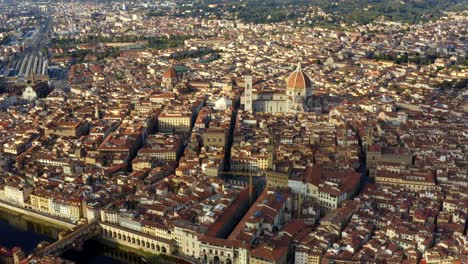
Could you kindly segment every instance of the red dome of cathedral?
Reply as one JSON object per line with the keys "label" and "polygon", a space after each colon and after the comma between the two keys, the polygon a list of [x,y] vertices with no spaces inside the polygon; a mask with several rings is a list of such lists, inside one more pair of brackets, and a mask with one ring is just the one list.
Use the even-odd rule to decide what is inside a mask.
{"label": "red dome of cathedral", "polygon": [[164,78],[170,79],[175,78],[177,78],[177,73],[174,68],[172,68],[172,67],[168,69],[164,72],[163,77]]}
{"label": "red dome of cathedral", "polygon": [[302,68],[300,63],[299,62],[297,69],[288,76],[286,83],[286,88],[289,89],[299,90],[303,90],[307,88],[311,88],[312,86],[312,82],[309,76],[303,72]]}

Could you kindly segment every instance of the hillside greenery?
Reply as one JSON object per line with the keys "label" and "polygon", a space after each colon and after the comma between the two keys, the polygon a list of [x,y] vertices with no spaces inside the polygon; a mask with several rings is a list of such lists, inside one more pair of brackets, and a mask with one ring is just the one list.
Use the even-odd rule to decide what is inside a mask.
{"label": "hillside greenery", "polygon": [[[383,16],[387,19],[396,21],[413,22],[424,21],[439,17],[446,11],[457,11],[466,10],[467,6],[465,0],[354,0],[337,0],[333,1],[327,0],[241,0],[228,1],[212,0],[195,1],[192,5],[182,5],[183,0],[176,15],[183,16],[195,16],[221,18],[238,18],[246,22],[263,23],[279,22],[294,19],[302,18],[311,12],[311,7],[318,7],[331,16],[329,23],[365,24],[371,22],[378,17]],[[318,23],[322,21],[315,21]]]}

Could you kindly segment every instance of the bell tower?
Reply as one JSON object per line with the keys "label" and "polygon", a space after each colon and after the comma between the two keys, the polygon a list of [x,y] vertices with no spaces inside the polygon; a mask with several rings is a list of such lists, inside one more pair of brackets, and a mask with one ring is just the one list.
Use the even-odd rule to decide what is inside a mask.
{"label": "bell tower", "polygon": [[244,105],[244,110],[250,112],[254,111],[253,110],[252,93],[253,85],[253,81],[252,76],[245,76],[245,89],[244,94],[245,98]]}

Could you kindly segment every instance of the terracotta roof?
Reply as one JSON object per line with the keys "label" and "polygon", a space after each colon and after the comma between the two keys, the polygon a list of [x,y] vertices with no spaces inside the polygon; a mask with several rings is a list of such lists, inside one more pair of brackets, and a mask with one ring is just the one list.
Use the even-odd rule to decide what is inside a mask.
{"label": "terracotta roof", "polygon": [[296,220],[292,220],[292,221],[288,223],[282,228],[280,232],[283,233],[290,235],[292,237],[299,233],[304,229],[306,228],[306,226],[303,222]]}
{"label": "terracotta roof", "polygon": [[203,243],[208,243],[212,245],[218,246],[231,247],[246,248],[250,248],[250,244],[245,242],[246,241],[234,240],[228,240],[221,238],[211,237],[207,236],[203,236],[200,238],[200,242]]}
{"label": "terracotta roof", "polygon": [[163,78],[177,78],[177,73],[174,68],[171,68],[167,69],[164,73]]}
{"label": "terracotta roof", "polygon": [[270,261],[277,263],[280,259],[286,255],[287,253],[288,248],[286,247],[278,246],[280,247],[275,247],[267,245],[262,245],[254,249],[250,253],[252,257],[258,258]]}
{"label": "terracotta roof", "polygon": [[312,87],[312,82],[309,76],[303,72],[300,62],[296,70],[292,73],[290,75],[287,80],[287,84],[286,85],[287,89],[296,89],[300,90]]}
{"label": "terracotta roof", "polygon": [[311,166],[309,165],[305,168],[304,173],[304,182],[306,183],[310,183],[313,185],[318,186],[320,183],[322,176],[322,170],[320,165]]}

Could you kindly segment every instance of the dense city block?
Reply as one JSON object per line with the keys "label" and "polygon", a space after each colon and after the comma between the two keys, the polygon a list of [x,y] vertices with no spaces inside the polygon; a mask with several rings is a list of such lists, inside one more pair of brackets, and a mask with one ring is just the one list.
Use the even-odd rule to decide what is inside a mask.
{"label": "dense city block", "polygon": [[411,0],[392,5],[378,1],[335,1],[335,7],[321,1],[203,1],[0,1],[0,207],[71,225],[52,243],[42,243],[32,252],[0,246],[0,263],[71,263],[60,255],[78,242],[95,239],[141,253],[152,262],[150,256],[165,257],[164,263],[252,264],[373,263],[465,263],[468,259],[467,221],[468,217],[468,73],[467,40],[468,12],[462,1],[436,1],[426,9]]}

